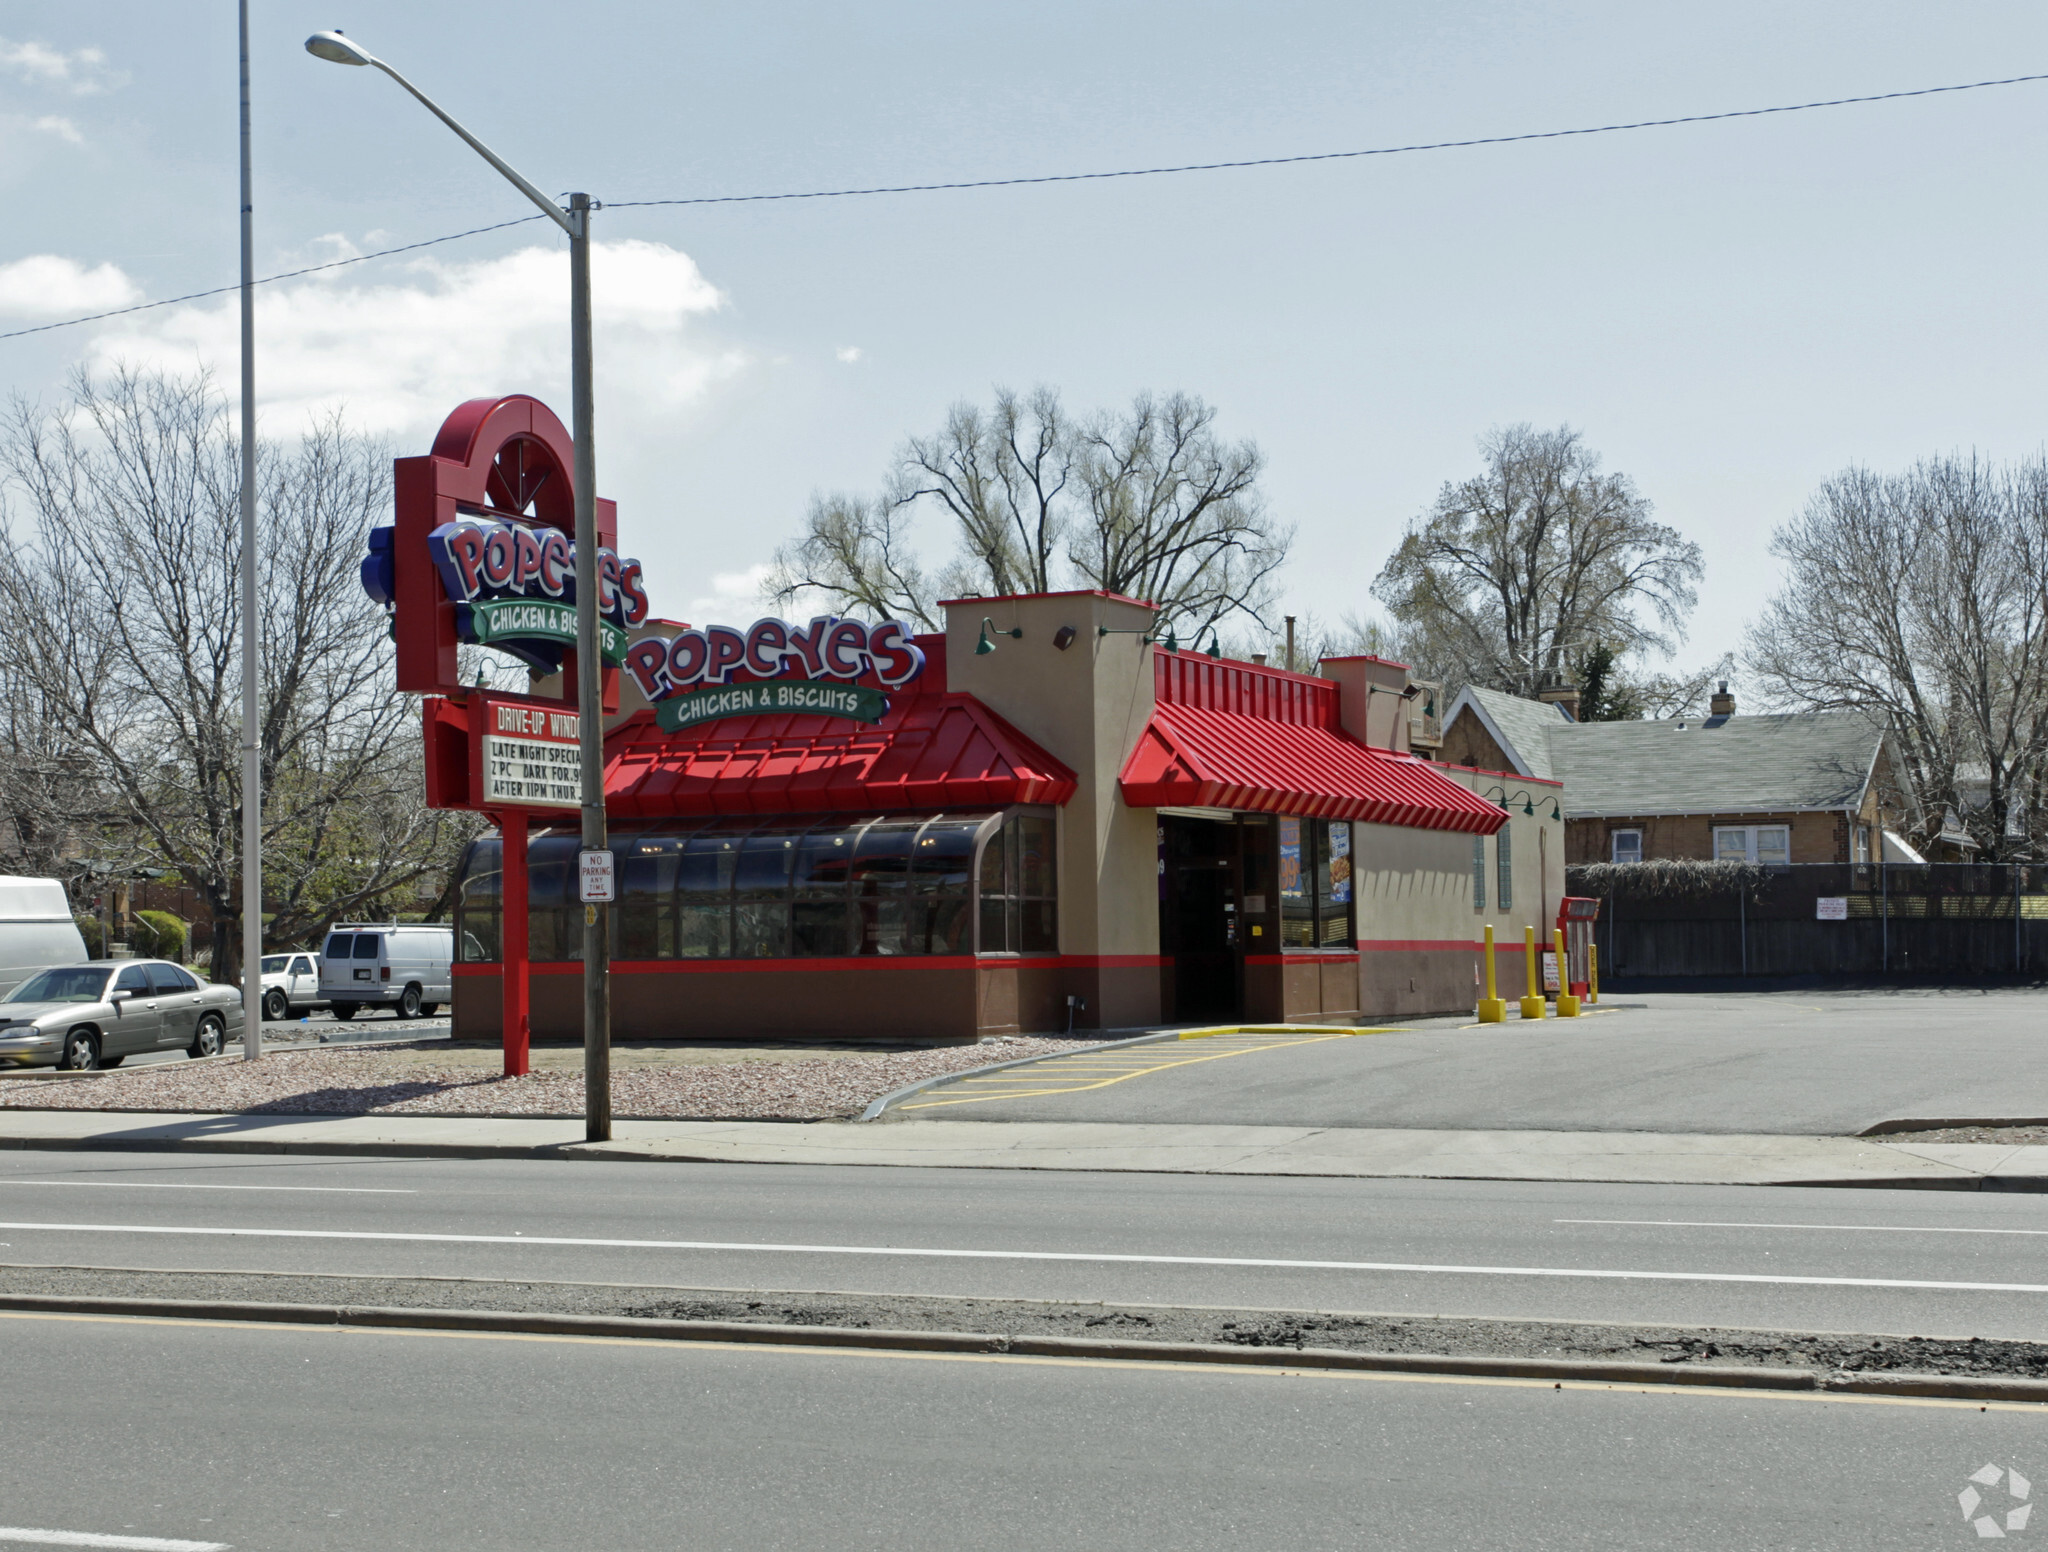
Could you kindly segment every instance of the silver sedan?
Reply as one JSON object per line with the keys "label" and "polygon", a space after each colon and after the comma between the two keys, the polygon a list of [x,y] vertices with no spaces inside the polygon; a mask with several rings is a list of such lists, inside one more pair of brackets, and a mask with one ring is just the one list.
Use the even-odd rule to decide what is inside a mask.
{"label": "silver sedan", "polygon": [[43,969],[23,980],[0,1003],[0,1066],[54,1066],[82,1070],[119,1066],[129,1055],[181,1049],[193,1058],[220,1055],[230,1035],[240,1033],[244,1021],[239,989],[202,982],[182,967],[162,960],[94,961]]}

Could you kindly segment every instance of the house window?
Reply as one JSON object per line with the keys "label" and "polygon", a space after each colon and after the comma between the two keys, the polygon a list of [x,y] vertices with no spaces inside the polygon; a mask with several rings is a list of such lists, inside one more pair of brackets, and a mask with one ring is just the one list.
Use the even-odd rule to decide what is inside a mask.
{"label": "house window", "polygon": [[1790,863],[1789,827],[1781,825],[1744,827],[1715,827],[1715,860],[1728,861],[1744,861],[1773,866],[1784,866]]}
{"label": "house window", "polygon": [[1615,863],[1637,863],[1643,861],[1643,832],[1638,828],[1611,831],[1611,861]]}
{"label": "house window", "polygon": [[1869,826],[1856,826],[1854,832],[1854,846],[1853,861],[1859,865],[1868,865],[1871,861],[1871,831]]}
{"label": "house window", "polygon": [[1496,834],[1497,864],[1497,895],[1498,909],[1505,912],[1512,908],[1512,826],[1505,823]]}
{"label": "house window", "polygon": [[1486,908],[1487,886],[1487,869],[1486,844],[1484,836],[1475,836],[1473,840],[1472,875],[1473,904],[1475,912],[1483,912]]}
{"label": "house window", "polygon": [[1328,821],[1282,817],[1278,826],[1282,948],[1309,949],[1347,949],[1353,946],[1354,860],[1352,853],[1353,830],[1349,821]]}

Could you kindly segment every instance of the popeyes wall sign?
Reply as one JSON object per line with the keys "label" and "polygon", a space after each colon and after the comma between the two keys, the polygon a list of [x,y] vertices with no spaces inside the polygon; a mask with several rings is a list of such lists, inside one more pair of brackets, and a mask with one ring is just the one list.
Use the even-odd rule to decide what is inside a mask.
{"label": "popeyes wall sign", "polygon": [[[770,714],[837,716],[873,723],[886,713],[889,703],[880,689],[848,682],[872,677],[886,689],[899,688],[922,673],[926,658],[900,621],[873,623],[821,615],[802,627],[774,617],[760,620],[744,630],[720,625],[683,630],[671,637],[648,635],[627,649],[624,666],[656,709],[658,725],[670,731],[725,717]],[[742,673],[754,682],[735,683]]]}

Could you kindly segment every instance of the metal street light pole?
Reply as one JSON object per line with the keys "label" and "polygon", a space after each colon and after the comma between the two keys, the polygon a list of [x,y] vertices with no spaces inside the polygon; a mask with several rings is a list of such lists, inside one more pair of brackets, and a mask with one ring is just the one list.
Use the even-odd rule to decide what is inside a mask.
{"label": "metal street light pole", "polygon": [[[255,1061],[262,1051],[262,907],[259,640],[260,624],[257,605],[256,470],[253,290],[253,241],[248,0],[239,0],[240,67],[240,344],[241,446],[240,491],[242,674],[241,802],[244,1058]],[[215,943],[216,966],[222,945]]]}
{"label": "metal street light pole", "polygon": [[[557,205],[392,67],[336,31],[308,37],[306,51],[331,62],[377,68],[399,84],[514,185],[564,230],[570,240],[573,470],[576,568],[577,688],[581,790],[581,845],[585,851],[604,851],[608,844],[602,782],[603,775],[598,547],[595,508],[589,218],[598,205],[585,193],[571,193],[566,208]],[[609,1034],[608,905],[587,905],[583,938],[586,1139],[610,1140],[612,1130]]]}

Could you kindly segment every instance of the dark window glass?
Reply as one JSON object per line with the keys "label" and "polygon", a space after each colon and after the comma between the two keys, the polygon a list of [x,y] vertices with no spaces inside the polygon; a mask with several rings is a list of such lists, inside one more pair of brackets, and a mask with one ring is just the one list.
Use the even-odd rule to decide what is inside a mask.
{"label": "dark window glass", "polygon": [[1313,880],[1314,866],[1314,821],[1284,816],[1278,824],[1279,854],[1279,887],[1283,949],[1309,949],[1316,945]]}
{"label": "dark window glass", "polygon": [[705,832],[690,837],[677,871],[679,958],[732,958],[732,890],[742,836],[728,832]]}
{"label": "dark window glass", "polygon": [[187,992],[196,988],[197,983],[192,981],[177,967],[167,964],[154,963],[149,966],[151,990],[161,996]]}
{"label": "dark window glass", "polygon": [[365,933],[356,937],[352,958],[356,960],[377,960],[383,940],[381,934]]}
{"label": "dark window glass", "polygon": [[851,888],[857,935],[855,952],[862,955],[894,955],[929,951],[915,941],[911,926],[910,870],[921,823],[914,821],[881,821],[867,827],[858,840],[852,865]]}
{"label": "dark window glass", "polygon": [[686,841],[674,835],[629,835],[612,839],[619,899],[611,914],[614,924],[614,955],[627,961],[677,958],[676,933],[676,879]]}
{"label": "dark window glass", "polygon": [[975,836],[986,816],[933,819],[916,840],[912,874],[913,893],[967,893],[971,881]]}
{"label": "dark window glass", "polygon": [[817,830],[804,837],[795,850],[792,874],[793,899],[792,904],[791,952],[798,957],[840,957],[853,952],[848,883],[852,871],[859,826]]}
{"label": "dark window glass", "polygon": [[349,958],[354,939],[352,934],[335,933],[329,936],[323,952],[327,958],[338,960]]}
{"label": "dark window glass", "polygon": [[1355,879],[1355,828],[1350,822],[1284,817],[1278,821],[1278,870],[1283,950],[1344,949],[1354,947]]}
{"label": "dark window glass", "polygon": [[1055,823],[1049,815],[1020,813],[1007,816],[1000,828],[985,840],[978,873],[978,949],[982,953],[1057,952]]}
{"label": "dark window glass", "polygon": [[147,994],[151,990],[146,966],[132,964],[121,971],[114,985],[114,990],[134,992],[140,994]]}

